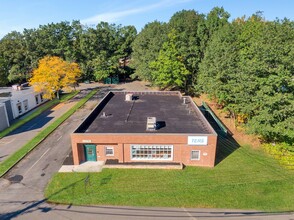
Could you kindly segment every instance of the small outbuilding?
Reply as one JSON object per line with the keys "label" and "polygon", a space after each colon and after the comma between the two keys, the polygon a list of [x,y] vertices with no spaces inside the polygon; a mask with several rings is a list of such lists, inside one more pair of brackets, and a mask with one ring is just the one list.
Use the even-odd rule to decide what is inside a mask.
{"label": "small outbuilding", "polygon": [[182,96],[180,92],[144,92],[131,92],[109,92],[94,109],[75,131],[71,135],[74,164],[77,165],[87,161],[94,161],[115,162],[119,164],[146,163],[155,163],[160,164],[175,163],[179,163],[190,166],[197,166],[214,167],[216,154],[217,134],[206,119],[202,113],[189,96]]}

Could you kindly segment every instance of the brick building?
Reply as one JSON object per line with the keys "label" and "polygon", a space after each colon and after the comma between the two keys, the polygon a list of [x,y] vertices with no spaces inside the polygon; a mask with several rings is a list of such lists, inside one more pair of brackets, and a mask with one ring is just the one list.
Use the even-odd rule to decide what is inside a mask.
{"label": "brick building", "polygon": [[128,163],[179,163],[192,166],[202,166],[213,167],[215,163],[217,135],[190,97],[186,96],[182,96],[179,92],[109,92],[75,131],[71,135],[74,164],[77,165],[86,161],[103,161],[121,164]]}

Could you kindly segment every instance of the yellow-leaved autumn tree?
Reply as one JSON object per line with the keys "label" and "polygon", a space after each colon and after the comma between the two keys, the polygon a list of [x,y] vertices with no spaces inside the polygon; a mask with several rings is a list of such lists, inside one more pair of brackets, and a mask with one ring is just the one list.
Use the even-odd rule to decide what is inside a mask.
{"label": "yellow-leaved autumn tree", "polygon": [[32,76],[29,82],[34,88],[35,92],[43,92],[43,97],[47,99],[53,99],[56,94],[59,99],[59,92],[61,89],[69,92],[73,90],[75,83],[76,85],[77,79],[81,73],[79,66],[75,63],[71,63],[67,62],[56,56],[47,56],[39,61],[38,68],[33,71]]}

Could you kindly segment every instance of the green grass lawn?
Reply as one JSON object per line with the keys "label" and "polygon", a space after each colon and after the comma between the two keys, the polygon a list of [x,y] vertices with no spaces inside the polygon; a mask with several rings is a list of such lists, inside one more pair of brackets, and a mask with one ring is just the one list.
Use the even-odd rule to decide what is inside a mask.
{"label": "green grass lawn", "polygon": [[265,154],[260,150],[255,150],[247,146],[243,146],[239,148],[234,148],[225,142],[221,142],[217,157],[224,158],[213,168],[187,167],[183,170],[117,169],[105,169],[100,173],[90,173],[87,179],[88,173],[59,173],[55,175],[45,191],[46,196],[50,202],[84,205],[94,204],[105,205],[144,206],[173,207],[188,207],[225,208],[248,209],[272,211],[287,211],[294,210],[294,184],[293,171],[287,170],[279,166],[275,160]]}

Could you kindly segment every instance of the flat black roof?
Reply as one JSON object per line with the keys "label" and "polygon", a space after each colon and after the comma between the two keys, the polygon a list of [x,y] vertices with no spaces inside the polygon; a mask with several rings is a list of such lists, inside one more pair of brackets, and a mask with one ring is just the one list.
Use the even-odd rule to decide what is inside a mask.
{"label": "flat black roof", "polygon": [[[186,104],[183,103],[183,98],[179,92],[131,92],[134,97],[133,101],[125,101],[125,97],[128,92],[110,92],[93,111],[75,132],[76,133],[186,133],[209,134],[214,133],[211,127],[202,114],[190,98],[186,98]],[[147,117],[155,117],[159,127],[156,131],[146,131]]]}

